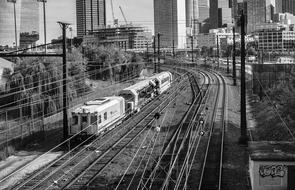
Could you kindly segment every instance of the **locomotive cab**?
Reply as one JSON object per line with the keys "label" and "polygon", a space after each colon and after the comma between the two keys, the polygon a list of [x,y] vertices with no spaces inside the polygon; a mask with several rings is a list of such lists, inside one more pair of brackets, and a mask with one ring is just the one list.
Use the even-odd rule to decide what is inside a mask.
{"label": "locomotive cab", "polygon": [[120,120],[125,117],[125,100],[121,97],[107,97],[105,98],[101,98],[86,102],[83,106],[79,107],[72,112],[72,124],[69,129],[69,136],[77,134],[82,135],[95,135],[107,129],[116,123]]}

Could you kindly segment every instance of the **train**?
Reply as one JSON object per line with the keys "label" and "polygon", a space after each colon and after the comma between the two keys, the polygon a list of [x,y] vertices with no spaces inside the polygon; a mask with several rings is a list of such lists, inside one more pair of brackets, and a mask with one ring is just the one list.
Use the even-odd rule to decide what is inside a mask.
{"label": "train", "polygon": [[135,113],[140,112],[141,108],[154,98],[159,95],[163,93],[169,89],[172,83],[173,78],[172,73],[166,71],[154,75],[136,83],[135,84],[124,89],[118,92],[118,96],[103,97],[92,100],[86,102],[82,105],[73,110],[71,120],[71,124],[69,127],[69,136],[85,136],[96,135],[106,131],[114,127]]}

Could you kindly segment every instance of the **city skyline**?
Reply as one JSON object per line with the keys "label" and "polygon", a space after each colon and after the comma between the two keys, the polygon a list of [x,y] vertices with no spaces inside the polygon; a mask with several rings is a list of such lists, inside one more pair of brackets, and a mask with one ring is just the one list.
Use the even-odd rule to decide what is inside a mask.
{"label": "city skyline", "polygon": [[[60,27],[57,23],[57,21],[63,21],[71,24],[73,29],[73,36],[77,36],[76,12],[76,0],[65,0],[61,1],[55,0],[51,0],[46,3],[47,28],[47,41],[50,41],[51,39],[55,39],[61,35],[61,31]],[[118,18],[121,25],[125,23],[119,8],[120,5],[123,10],[128,22],[132,22],[134,24],[140,24],[147,27],[153,32],[153,22],[154,18],[153,11],[153,0],[123,0],[117,1],[119,0],[113,0],[114,8],[114,12],[115,18]],[[110,1],[108,0],[106,2],[106,24],[109,25],[113,24],[112,17]],[[40,9],[40,39],[38,43],[43,43],[44,38],[42,34],[44,30],[43,29],[43,13]],[[69,9],[66,11],[64,11],[63,7],[67,7]],[[68,31],[67,35],[70,36],[70,32]]]}
{"label": "city skyline", "polygon": [[[77,36],[76,23],[76,1],[72,0],[63,0],[56,4],[57,0],[51,0],[46,3],[47,31],[47,42],[57,38],[61,35],[61,31],[60,27],[57,23],[57,21],[64,21],[72,24],[73,31],[72,35],[68,30],[67,36]],[[114,12],[115,18],[119,19],[119,24],[125,24],[124,20],[120,11],[119,6],[121,6],[127,19],[127,23],[140,24],[143,26],[148,27],[154,33],[154,21],[153,4],[153,0],[144,1],[142,0],[138,1],[134,0],[113,0],[114,8]],[[43,29],[43,14],[42,3],[39,3],[39,18],[39,27],[40,39],[37,44],[42,44],[44,40]],[[113,21],[110,4],[110,1],[106,1],[106,25],[112,25]],[[204,3],[200,3],[199,10],[200,13],[198,17],[200,18],[204,15],[201,15],[200,6],[204,7]],[[275,7],[276,3],[276,0],[269,0]],[[199,2],[207,2],[210,0],[199,0]],[[67,11],[63,11],[62,7],[67,7]],[[14,35],[11,32],[10,36]],[[207,17],[205,16],[203,19]],[[18,28],[20,29],[20,25]]]}

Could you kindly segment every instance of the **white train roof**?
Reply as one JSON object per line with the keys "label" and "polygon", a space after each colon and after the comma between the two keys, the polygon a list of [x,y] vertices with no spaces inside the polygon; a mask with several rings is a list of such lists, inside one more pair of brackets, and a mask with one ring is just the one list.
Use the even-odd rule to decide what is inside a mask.
{"label": "white train roof", "polygon": [[163,72],[162,72],[154,75],[149,78],[153,78],[152,79],[156,78],[160,79],[160,80],[168,76],[169,76],[169,77],[173,75],[169,72],[167,71]]}
{"label": "white train roof", "polygon": [[122,90],[123,91],[127,91],[136,90],[134,91],[140,90],[150,85],[151,83],[151,79],[147,79],[140,81],[133,85]]}
{"label": "white train roof", "polygon": [[101,112],[108,108],[117,104],[121,101],[123,101],[125,100],[121,97],[114,96],[112,97],[104,97],[93,100],[87,102],[83,105],[77,108],[72,112],[74,113],[90,113]]}

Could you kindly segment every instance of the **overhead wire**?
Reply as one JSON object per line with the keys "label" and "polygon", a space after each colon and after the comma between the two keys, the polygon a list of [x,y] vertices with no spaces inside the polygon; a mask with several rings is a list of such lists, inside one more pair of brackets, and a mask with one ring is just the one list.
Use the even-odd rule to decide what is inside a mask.
{"label": "overhead wire", "polygon": [[[27,91],[31,90],[38,89],[38,87],[30,87],[32,88],[25,89],[23,90],[10,93],[0,96],[0,98],[7,97],[7,96],[16,94]],[[95,71],[98,71],[103,72],[109,70],[109,68],[106,68],[102,70],[101,69],[97,69],[93,71],[89,72],[92,75],[87,74],[88,78],[90,75],[90,77],[96,75]],[[40,88],[40,86],[43,87],[49,85],[55,84],[64,81],[64,79],[62,79],[48,83],[39,85]],[[51,88],[46,91],[42,91],[43,95],[46,92],[53,91],[51,90],[56,90],[60,88],[65,85],[62,84],[54,88]],[[6,104],[2,104],[0,107],[1,108],[3,108],[9,105],[12,105],[18,102],[22,101],[23,100],[18,100]],[[86,78],[82,78],[78,80],[73,80],[67,83],[67,85],[73,84],[80,81],[84,80]],[[76,76],[80,76],[80,74],[76,74],[78,75],[71,76],[71,78],[74,78]],[[123,65],[116,65],[116,66],[112,68],[115,68]],[[65,79],[68,80],[70,79]],[[44,80],[46,80],[45,78]]]}

